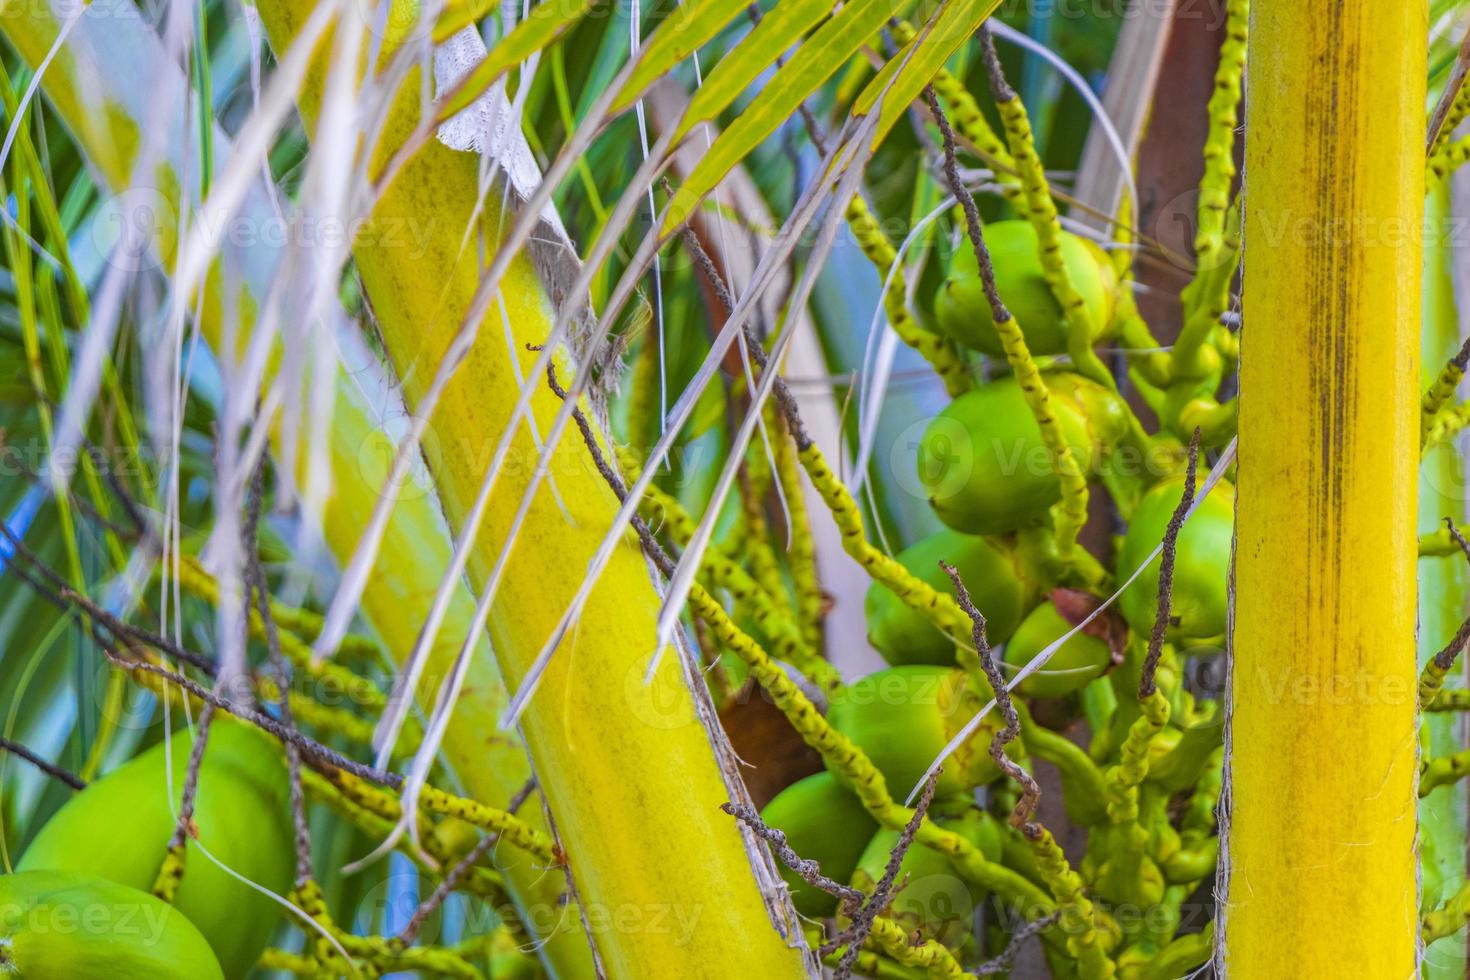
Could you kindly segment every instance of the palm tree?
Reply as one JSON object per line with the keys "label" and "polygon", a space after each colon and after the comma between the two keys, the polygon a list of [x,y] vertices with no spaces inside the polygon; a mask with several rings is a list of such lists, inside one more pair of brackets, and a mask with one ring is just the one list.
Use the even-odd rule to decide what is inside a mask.
{"label": "palm tree", "polygon": [[[1210,962],[1233,975],[1408,972],[1422,940],[1427,973],[1464,972],[1463,761],[1454,741],[1463,592],[1456,436],[1465,423],[1453,242],[1422,243],[1421,106],[1428,106],[1430,213],[1455,214],[1446,181],[1467,157],[1463,4],[1395,9],[1220,0],[1208,33],[1218,52],[1198,148],[1147,125],[1170,91],[1168,36],[1188,12],[1104,3],[1085,13],[974,3],[538,3],[159,5],[100,0],[0,10],[6,42],[4,434],[0,692],[7,697],[0,844],[12,892],[43,907],[27,876],[55,867],[152,891],[198,925],[225,974],[671,977],[761,975],[1179,977]],[[1200,170],[1197,195],[1164,204],[1143,160],[1149,141]],[[230,812],[282,874],[231,855]],[[251,726],[269,735],[249,751],[250,789],[223,754]],[[70,826],[114,836],[117,848],[84,849]],[[1175,248],[1164,224],[1184,216],[1193,241]],[[1421,655],[1410,657],[1417,580]]]}

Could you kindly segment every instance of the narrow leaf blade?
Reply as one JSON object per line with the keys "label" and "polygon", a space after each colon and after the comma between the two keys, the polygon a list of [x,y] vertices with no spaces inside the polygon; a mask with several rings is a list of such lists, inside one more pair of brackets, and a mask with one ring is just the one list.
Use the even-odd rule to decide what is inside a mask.
{"label": "narrow leaf blade", "polygon": [[891,59],[863,90],[854,104],[854,115],[861,116],[871,112],[894,74],[899,73],[882,101],[879,118],[871,146],[876,148],[958,48],[972,37],[984,21],[999,6],[1000,0],[954,0],[939,11],[931,29],[926,32],[921,31]]}
{"label": "narrow leaf blade", "polygon": [[496,7],[494,0],[448,0],[435,23],[432,36],[435,43],[441,43],[449,37],[486,16]]}
{"label": "narrow leaf blade", "polygon": [[[661,231],[666,235],[685,221],[699,202],[721,181],[728,172],[791,117],[801,103],[836,72],[880,31],[887,19],[901,12],[906,3],[892,0],[853,0],[830,18],[802,44],[753,101],[724,132],[672,197]],[[699,121],[694,118],[696,106],[692,103],[679,132],[684,135]],[[768,51],[773,61],[780,51]]]}
{"label": "narrow leaf blade", "polygon": [[679,136],[685,135],[700,123],[711,121],[733,103],[737,97],[784,53],[798,43],[807,32],[831,13],[831,0],[785,0],[761,20],[738,46],[722,58],[694,95],[680,123]]}
{"label": "narrow leaf blade", "polygon": [[673,12],[648,40],[640,56],[640,62],[611,106],[614,113],[627,109],[656,81],[690,56],[748,7],[748,0],[693,0]]}

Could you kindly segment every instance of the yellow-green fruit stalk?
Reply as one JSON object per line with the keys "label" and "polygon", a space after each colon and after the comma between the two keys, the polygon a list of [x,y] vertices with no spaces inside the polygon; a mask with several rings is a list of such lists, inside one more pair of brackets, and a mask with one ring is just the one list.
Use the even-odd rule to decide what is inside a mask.
{"label": "yellow-green fruit stalk", "polygon": [[1170,792],[1178,792],[1193,787],[1200,779],[1211,762],[1212,755],[1220,747],[1223,736],[1223,719],[1211,717],[1204,721],[1182,729],[1171,725],[1159,732],[1150,745],[1150,764],[1148,780]]}
{"label": "yellow-green fruit stalk", "polygon": [[[847,882],[878,826],[856,795],[825,770],[804,778],[781,791],[762,809],[762,818],[770,826],[784,832],[791,847],[803,858],[817,861],[823,875],[839,883]],[[797,912],[815,918],[833,914],[837,908],[836,897],[813,886],[783,864],[782,874],[788,884]]]}
{"label": "yellow-green fruit stalk", "polygon": [[[1028,600],[1027,591],[1010,556],[982,537],[946,530],[923,539],[898,554],[895,558],[910,572],[936,590],[955,595],[953,582],[940,567],[941,560],[958,569],[981,613],[986,617],[988,638],[995,645],[1006,641],[1020,620]],[[867,593],[865,607],[870,642],[890,665],[919,664],[955,665],[955,641],[882,584],[874,582]]]}
{"label": "yellow-green fruit stalk", "polygon": [[[927,427],[918,450],[918,474],[937,515],[951,528],[974,534],[1000,534],[1045,521],[1051,506],[1061,499],[1062,492],[1054,458],[1016,380],[1009,377],[976,388],[950,403]],[[1052,410],[1081,471],[1092,474],[1129,428],[1127,408],[1116,395],[1093,382],[1068,372],[1044,374]]]}
{"label": "yellow-green fruit stalk", "polygon": [[[173,905],[193,922],[211,945],[226,977],[243,977],[252,968],[277,926],[282,906],[218,867],[204,852],[249,881],[282,896],[291,888],[294,855],[287,774],[280,744],[258,729],[217,716],[212,723],[200,771],[193,820],[198,835],[189,836],[184,871]],[[193,741],[188,732],[183,730],[100,779],[70,799],[37,833],[17,866],[20,871],[49,870],[93,874],[136,889],[152,889],[174,830]]]}
{"label": "yellow-green fruit stalk", "polygon": [[[1433,909],[1456,894],[1466,876],[1466,788],[1463,783],[1420,798],[1421,907]],[[1432,385],[1461,342],[1455,283],[1460,248],[1449,236],[1437,235],[1426,241],[1421,385]],[[1470,578],[1461,554],[1439,557],[1421,556],[1418,566],[1418,643],[1421,666],[1436,654],[1462,621]],[[1445,516],[1462,525],[1467,510],[1461,482],[1465,461],[1457,444],[1440,442],[1427,449],[1421,466],[1419,489],[1419,533],[1442,531]],[[1455,936],[1430,943],[1423,960],[1424,980],[1461,980],[1466,972],[1466,936],[1463,929]],[[1422,715],[1421,753],[1439,756],[1462,748],[1462,719],[1458,713],[1442,712]],[[1446,227],[1451,220],[1450,188],[1444,187],[1428,196],[1426,227]],[[1463,678],[1463,662],[1455,670]]]}
{"label": "yellow-green fruit stalk", "polygon": [[1227,780],[1228,854],[1219,921],[1225,976],[1397,980],[1417,973],[1416,724],[1415,596],[1427,16],[1422,2],[1252,0],[1246,132],[1244,256],[1235,581]]}
{"label": "yellow-green fruit stalk", "polygon": [[[94,875],[68,871],[24,871],[0,877],[0,980],[216,980],[222,980],[223,975],[208,942],[182,912],[150,894]],[[99,837],[110,836],[106,825],[95,828]]]}
{"label": "yellow-green fruit stalk", "polygon": [[[1022,695],[1051,698],[1062,697],[1079,690],[1104,672],[1112,662],[1112,654],[1105,640],[1085,632],[1078,632],[1055,651],[1044,667],[1027,677],[1017,688]],[[1020,624],[1005,648],[1004,661],[1018,672],[1044,649],[1072,629],[1074,625],[1061,615],[1054,603],[1047,601],[1036,607]]]}
{"label": "yellow-green fruit stalk", "polygon": [[[1053,355],[1067,352],[1067,326],[1062,309],[1045,277],[1035,227],[1027,220],[1007,220],[986,225],[985,242],[991,253],[999,295],[1022,328],[1028,349],[1034,355]],[[995,357],[1005,356],[980,276],[972,244],[966,239],[952,260],[946,280],[935,297],[935,319],[943,332],[957,342]],[[1114,267],[1104,252],[1095,243],[1065,231],[1061,233],[1061,256],[1071,283],[1083,300],[1094,338],[1111,320],[1117,283]]]}
{"label": "yellow-green fruit stalk", "polygon": [[[959,873],[950,857],[930,848],[914,844],[904,853],[895,882],[900,886],[885,913],[911,933],[920,929],[925,938],[934,939],[950,947],[958,947],[970,936],[976,904],[984,897],[976,893]],[[976,846],[988,861],[1001,861],[1005,832],[993,815],[972,808],[957,816],[940,818],[937,822],[946,830],[954,832]],[[883,875],[891,854],[900,837],[900,831],[884,829],[876,832],[861,855],[851,879],[853,887],[870,894]]]}
{"label": "yellow-green fruit stalk", "polygon": [[[1188,642],[1223,637],[1227,624],[1228,583],[1235,519],[1235,488],[1222,479],[1204,499],[1179,532],[1170,607],[1171,622],[1168,636]],[[1161,482],[1143,496],[1133,514],[1116,559],[1118,581],[1125,581],[1160,544],[1183,494],[1183,477],[1174,477]],[[1149,637],[1156,617],[1160,559],[1157,555],[1118,600],[1120,610],[1137,636]]]}
{"label": "yellow-green fruit stalk", "polygon": [[[882,774],[892,794],[901,800],[918,784],[932,761],[981,706],[963,670],[929,665],[908,665],[877,671],[847,686],[834,700],[827,717],[832,726],[862,748]],[[1000,770],[987,751],[995,725],[983,724],[949,759],[936,787],[936,798],[943,801],[997,778]],[[990,722],[998,716],[993,712],[985,721]]]}
{"label": "yellow-green fruit stalk", "polygon": [[1152,829],[1136,823],[1104,823],[1092,829],[1089,836],[1088,852],[1081,865],[1081,871],[1095,895],[1106,902],[1122,906],[1143,909],[1156,908],[1163,898],[1166,884],[1162,870],[1152,854],[1151,840],[1155,835]]}

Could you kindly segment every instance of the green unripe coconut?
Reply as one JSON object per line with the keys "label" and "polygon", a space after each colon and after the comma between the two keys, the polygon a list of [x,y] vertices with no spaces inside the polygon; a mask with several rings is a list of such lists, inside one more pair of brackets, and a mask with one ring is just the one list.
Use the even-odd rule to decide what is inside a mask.
{"label": "green unripe coconut", "polygon": [[[801,857],[817,861],[824,875],[838,882],[847,882],[865,848],[878,826],[855,795],[829,772],[823,771],[804,778],[781,791],[763,809],[762,818],[768,825],[784,832],[790,845]],[[805,916],[816,918],[832,915],[837,909],[837,898],[811,885],[781,862],[781,872],[789,887],[796,909]]]}
{"label": "green unripe coconut", "polygon": [[1099,825],[1090,830],[1088,848],[1080,869],[1083,876],[1097,896],[1110,904],[1144,910],[1156,908],[1163,899],[1167,885],[1161,863],[1169,855],[1178,851],[1178,837],[1170,824],[1169,805],[1170,795],[1145,784],[1138,794],[1139,822]]}
{"label": "green unripe coconut", "polygon": [[[255,728],[218,715],[211,726],[200,774],[193,821],[198,835],[187,844],[185,868],[173,905],[191,920],[209,942],[225,975],[234,979],[249,972],[275,931],[281,908],[274,900],[225,873],[201,849],[241,876],[277,894],[284,894],[292,885],[294,849],[284,755],[277,740]],[[92,784],[68,801],[40,830],[17,865],[20,870],[65,870],[94,874],[147,892],[153,887],[172,835],[192,745],[189,733],[181,731]],[[171,758],[171,792],[165,764]]]}
{"label": "green unripe coconut", "polygon": [[[1052,506],[1061,499],[1061,485],[1056,474],[1056,463],[1014,377],[1005,378],[981,386],[952,401],[926,428],[918,452],[918,476],[938,517],[953,529],[974,534],[1001,534],[1045,521]],[[1091,381],[1065,371],[1045,374],[1052,412],[1077,463],[1085,474],[1093,474],[1127,429],[1127,409],[1115,394]]]}
{"label": "green unripe coconut", "polygon": [[[1169,638],[1185,641],[1222,637],[1226,629],[1227,589],[1233,535],[1234,491],[1231,485],[1221,480],[1183,526],[1178,538],[1171,601]],[[1116,567],[1120,581],[1131,575],[1160,543],[1183,493],[1183,477],[1166,479],[1145,494],[1135,511],[1117,554]],[[1132,629],[1141,636],[1150,636],[1156,616],[1160,561],[1157,557],[1119,599],[1118,606]]]}
{"label": "green unripe coconut", "polygon": [[[1018,689],[1025,696],[1053,698],[1063,697],[1080,689],[1107,670],[1112,661],[1112,655],[1107,643],[1097,636],[1080,631],[1055,651],[1045,666],[1022,681]],[[1004,658],[1006,663],[1017,670],[1022,668],[1044,649],[1073,628],[1073,624],[1063,617],[1053,602],[1047,601],[1036,607],[1022,622],[1006,646]]]}
{"label": "green unripe coconut", "polygon": [[[983,705],[973,693],[963,670],[929,665],[910,665],[885,669],[869,675],[846,687],[832,704],[827,717],[832,726],[860,746],[883,775],[891,794],[902,800],[919,782],[930,765],[951,739]],[[994,780],[1001,771],[987,751],[999,721],[999,712],[990,712],[974,734],[946,761],[936,789],[936,797],[942,800]]]}
{"label": "green unripe coconut", "polygon": [[[182,912],[150,894],[94,875],[68,871],[25,871],[0,877],[0,979],[9,980],[220,980],[222,972],[207,941]],[[99,838],[111,838],[106,825],[95,830]]]}
{"label": "green unripe coconut", "polygon": [[[924,583],[951,596],[955,595],[954,584],[938,564],[941,560],[957,568],[978,609],[986,616],[988,639],[997,645],[1005,641],[1016,627],[1026,606],[1027,594],[1010,557],[980,537],[947,530],[920,540],[896,556],[900,563]],[[882,584],[875,583],[869,588],[865,604],[869,640],[890,665],[929,664],[953,666],[955,662],[954,641]]]}
{"label": "green unripe coconut", "polygon": [[[1009,220],[987,224],[984,238],[991,255],[999,295],[1020,326],[1032,355],[1060,354],[1067,351],[1067,331],[1062,309],[1046,280],[1041,262],[1035,229],[1027,220]],[[1004,355],[972,247],[967,239],[952,260],[947,277],[935,298],[935,316],[940,329],[959,344],[999,358]],[[1094,339],[1111,321],[1117,284],[1114,266],[1098,245],[1068,232],[1061,233],[1062,259],[1072,285],[1083,298]]]}
{"label": "green unripe coconut", "polygon": [[[926,938],[933,938],[953,948],[969,934],[977,896],[959,873],[950,857],[914,842],[901,859],[892,901],[885,914],[894,919],[909,933],[921,928]],[[1001,860],[1005,832],[993,815],[971,808],[961,815],[937,821],[943,828],[955,832],[978,848],[989,861]],[[883,875],[891,854],[901,835],[898,831],[882,829],[875,834],[864,851],[851,878],[852,886],[869,894]]]}

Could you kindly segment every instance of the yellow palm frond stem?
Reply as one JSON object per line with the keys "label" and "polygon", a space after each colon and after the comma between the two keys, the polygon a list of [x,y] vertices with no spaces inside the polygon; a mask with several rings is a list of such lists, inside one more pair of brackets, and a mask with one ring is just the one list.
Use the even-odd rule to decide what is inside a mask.
{"label": "yellow palm frond stem", "polygon": [[[167,217],[179,213],[185,147],[169,146],[154,171],[155,188],[138,183],[133,172],[155,100],[172,98],[179,104],[172,117],[183,118],[187,82],[181,71],[173,88],[165,75],[141,94],[133,67],[138,63],[167,63],[163,45],[141,16],[120,5],[95,5],[86,9],[43,75],[43,90],[103,183],[120,196],[120,204],[143,202]],[[449,545],[439,504],[428,487],[408,486],[395,502],[376,565],[361,596],[361,612],[389,655],[400,661],[412,651],[449,558]],[[394,447],[362,393],[359,381],[337,370],[329,440],[331,489],[321,516],[324,541],[340,563],[348,562],[377,502]],[[471,796],[487,804],[503,806],[528,782],[531,768],[517,736],[496,730],[506,693],[491,659],[487,654],[472,662],[461,702],[446,732],[442,753]],[[540,948],[544,958],[564,975],[590,975],[593,961],[578,923],[561,915],[565,885],[526,855],[505,848],[496,852],[517,904],[555,934]],[[0,17],[0,32],[32,68],[46,58],[57,38],[60,22],[37,3]],[[418,699],[425,709],[431,708],[438,680],[449,672],[473,613],[473,601],[465,589],[455,596],[439,640],[431,649]],[[237,325],[239,344],[247,343],[256,312],[264,307],[270,280],[256,274],[271,269],[277,256],[248,254],[236,278],[242,294]],[[224,329],[218,260],[208,279],[198,321],[203,336],[216,352],[222,351]],[[240,219],[252,228],[275,229],[278,218],[262,196],[246,199]],[[162,269],[171,270],[177,245],[172,217],[152,223]],[[230,154],[230,141],[218,130],[213,137],[217,164],[223,167]],[[271,452],[284,459],[278,424],[271,431]],[[528,807],[525,818],[545,827],[540,810]],[[253,247],[269,251],[271,235],[261,234]],[[314,632],[320,624],[300,622]]]}
{"label": "yellow palm frond stem", "polygon": [[[1247,117],[1244,320],[1251,325],[1241,349],[1232,702],[1228,760],[1228,873],[1222,912],[1225,973],[1234,978],[1338,977],[1347,963],[1356,977],[1397,979],[1415,974],[1418,927],[1415,845],[1416,709],[1415,550],[1419,420],[1419,356],[1426,22],[1423,4],[1386,5],[1352,0],[1316,8],[1290,0],[1253,0]],[[1326,92],[1337,93],[1330,113],[1322,108]]]}
{"label": "yellow palm frond stem", "polygon": [[[451,554],[438,499],[425,487],[409,487],[396,501],[378,559],[362,596],[362,612],[394,661],[401,665],[414,648]],[[499,729],[498,720],[508,698],[496,664],[483,643],[466,676],[464,692],[443,736],[442,756],[472,798],[493,806],[506,806],[531,779],[531,765],[519,736]],[[340,563],[348,562],[377,502],[393,454],[393,442],[356,400],[339,399],[332,418],[332,494],[324,513],[324,538]],[[547,912],[566,904],[565,878],[547,871],[542,861],[512,848],[495,848],[492,863],[505,875],[507,890],[538,943],[540,955],[557,976],[575,976],[592,967],[590,950],[577,923]],[[473,600],[466,588],[455,594],[439,636],[430,648],[416,699],[423,710],[430,711],[440,682],[448,676],[474,615]],[[534,801],[519,814],[536,828],[548,830],[543,813]],[[412,718],[404,731],[416,731],[419,726]]]}
{"label": "yellow palm frond stem", "polygon": [[[660,603],[643,558],[631,542],[623,542],[600,575],[579,617],[544,672],[519,722],[571,871],[603,971],[611,977],[669,978],[803,975],[805,951],[799,932],[783,938],[771,921],[783,909],[761,891],[743,835],[718,808],[731,794],[678,656],[669,654],[651,680],[645,681]],[[511,222],[497,190],[480,198],[479,159],[431,139],[408,154],[359,232],[353,251],[389,359],[411,412],[421,403],[479,288],[482,256],[497,250],[496,231]],[[483,589],[504,548],[510,550],[488,621],[488,634],[508,687],[518,686],[557,627],[618,508],[574,430],[549,447],[551,482],[539,486],[515,542],[510,529],[540,450],[528,426],[521,425],[470,552],[468,578]],[[551,304],[530,260],[522,254],[512,262],[475,344],[443,391],[428,423],[429,467],[451,525],[462,526],[479,493],[485,470],[536,358],[525,345],[543,343],[551,331]],[[419,127],[424,79],[419,65],[405,73],[375,136],[373,170],[404,149]],[[315,6],[308,0],[274,0],[258,5],[272,43],[284,51]],[[320,45],[297,100],[310,132],[315,130],[331,49]],[[548,433],[562,402],[539,384],[531,407],[539,433]],[[410,255],[393,230],[412,227],[423,232]],[[562,910],[537,909],[531,918],[559,918]]]}

